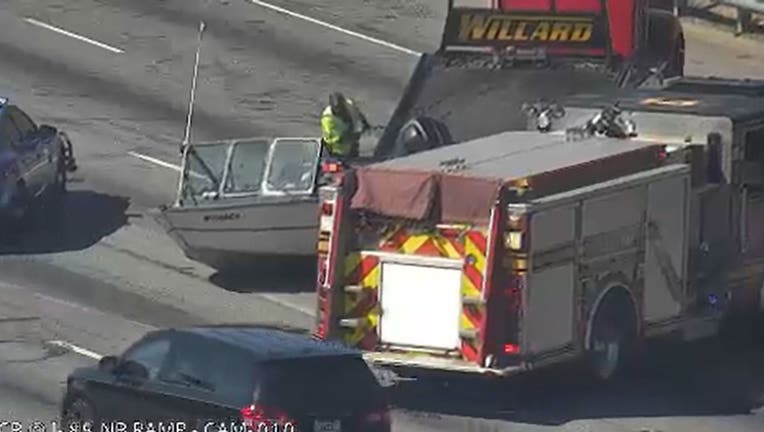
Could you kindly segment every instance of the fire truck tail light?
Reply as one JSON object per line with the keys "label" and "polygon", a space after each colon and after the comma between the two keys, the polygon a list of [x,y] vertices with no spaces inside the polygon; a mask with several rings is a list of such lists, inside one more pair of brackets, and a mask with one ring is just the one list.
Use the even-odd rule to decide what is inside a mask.
{"label": "fire truck tail light", "polygon": [[511,267],[513,271],[517,274],[522,274],[527,271],[528,267],[528,264],[527,259],[523,258],[515,258],[511,260]]}
{"label": "fire truck tail light", "polygon": [[332,231],[334,222],[334,204],[329,201],[325,201],[320,204],[319,212],[320,220],[320,231],[327,233]]}
{"label": "fire truck tail light", "polygon": [[524,233],[516,231],[511,231],[506,233],[504,238],[505,248],[512,250],[522,250],[523,248]]}
{"label": "fire truck tail light", "polygon": [[320,214],[323,216],[332,216],[333,212],[333,207],[332,203],[326,201],[321,203],[320,210]]}
{"label": "fire truck tail light", "polygon": [[514,231],[525,231],[526,227],[526,218],[524,214],[513,213],[509,213],[507,219],[508,229]]}
{"label": "fire truck tail light", "polygon": [[340,163],[332,161],[326,161],[321,163],[321,171],[324,173],[332,174],[337,173],[342,171],[342,167]]}
{"label": "fire truck tail light", "polygon": [[324,262],[319,265],[318,274],[318,282],[320,286],[322,286],[326,283],[327,275],[327,270]]}
{"label": "fire truck tail light", "polygon": [[503,345],[503,353],[508,355],[517,354],[519,353],[519,346],[515,344],[510,344],[508,343]]}

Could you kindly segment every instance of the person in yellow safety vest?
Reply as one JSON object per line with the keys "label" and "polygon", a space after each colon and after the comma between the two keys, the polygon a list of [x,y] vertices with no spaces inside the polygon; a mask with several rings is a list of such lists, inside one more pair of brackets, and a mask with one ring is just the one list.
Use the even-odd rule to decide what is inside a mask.
{"label": "person in yellow safety vest", "polygon": [[371,128],[366,118],[354,102],[337,91],[330,95],[329,105],[323,111],[320,122],[322,133],[322,139],[325,147],[331,156],[342,158],[353,158],[358,157],[360,137]]}

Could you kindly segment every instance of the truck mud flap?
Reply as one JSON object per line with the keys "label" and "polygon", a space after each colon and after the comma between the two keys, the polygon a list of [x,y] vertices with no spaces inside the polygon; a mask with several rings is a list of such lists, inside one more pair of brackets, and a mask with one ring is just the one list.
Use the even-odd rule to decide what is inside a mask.
{"label": "truck mud flap", "polygon": [[447,128],[454,142],[460,142],[511,130],[526,130],[528,117],[521,111],[524,103],[535,102],[542,98],[551,100],[579,93],[593,93],[616,90],[618,84],[604,72],[594,69],[574,69],[568,65],[554,68],[538,68],[531,66],[506,69],[473,69],[447,66],[444,58],[437,54],[422,54],[407,86],[377,145],[376,156],[383,156],[390,153],[399,130],[408,121],[417,117],[429,117],[443,123]]}

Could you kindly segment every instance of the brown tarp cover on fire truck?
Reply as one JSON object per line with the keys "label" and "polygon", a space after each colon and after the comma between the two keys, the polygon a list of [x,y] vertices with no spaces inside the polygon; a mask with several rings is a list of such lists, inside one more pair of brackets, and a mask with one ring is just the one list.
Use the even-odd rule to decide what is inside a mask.
{"label": "brown tarp cover on fire truck", "polygon": [[487,214],[487,210],[495,200],[503,182],[499,179],[487,179],[445,175],[438,173],[419,171],[393,171],[386,169],[365,167],[355,171],[358,187],[351,203],[351,208],[360,209],[383,215],[421,220],[431,217],[449,222],[461,221],[466,222],[481,218]]}
{"label": "brown tarp cover on fire truck", "polygon": [[[554,133],[544,134],[536,132],[507,132],[460,144],[441,148],[358,168],[355,172],[357,187],[351,201],[351,208],[387,216],[418,220],[431,219],[448,223],[485,223],[502,187],[509,182],[553,172],[560,172],[572,166],[580,166],[644,148],[655,147],[655,143],[637,140],[594,137],[567,142],[564,134]],[[602,170],[603,164],[593,164],[591,169]],[[451,166],[452,172],[444,172],[444,166]],[[457,164],[458,170],[452,171]]]}

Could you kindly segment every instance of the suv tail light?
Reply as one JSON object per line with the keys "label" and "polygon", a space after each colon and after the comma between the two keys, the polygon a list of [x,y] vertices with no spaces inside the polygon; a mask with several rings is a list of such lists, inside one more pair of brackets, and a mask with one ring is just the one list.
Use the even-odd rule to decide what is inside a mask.
{"label": "suv tail light", "polygon": [[390,417],[390,412],[388,407],[386,407],[381,409],[367,413],[362,420],[364,424],[369,425],[376,425],[381,424],[386,425],[390,425],[391,422]]}
{"label": "suv tail light", "polygon": [[281,410],[263,407],[259,405],[254,404],[240,409],[241,418],[244,424],[252,431],[266,430],[271,430],[272,427],[277,427],[273,430],[293,430],[297,425],[294,420]]}

